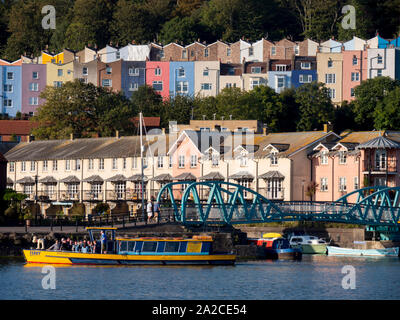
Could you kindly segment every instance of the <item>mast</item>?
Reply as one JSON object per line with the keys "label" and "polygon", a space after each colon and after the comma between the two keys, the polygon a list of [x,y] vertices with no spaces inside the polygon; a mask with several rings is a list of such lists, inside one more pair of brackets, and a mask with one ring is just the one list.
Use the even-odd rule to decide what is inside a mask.
{"label": "mast", "polygon": [[147,221],[145,213],[146,213],[145,209],[144,192],[144,171],[143,152],[144,154],[143,138],[142,125],[143,121],[142,116],[142,112],[140,112],[139,123],[140,121],[140,141],[141,161],[141,192],[142,206],[142,210],[143,218]]}

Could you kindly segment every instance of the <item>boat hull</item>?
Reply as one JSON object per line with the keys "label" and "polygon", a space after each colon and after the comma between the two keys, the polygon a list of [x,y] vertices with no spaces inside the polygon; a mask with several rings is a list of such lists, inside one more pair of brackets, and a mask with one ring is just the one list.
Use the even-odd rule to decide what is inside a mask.
{"label": "boat hull", "polygon": [[282,259],[295,260],[299,260],[302,258],[302,254],[301,250],[293,248],[283,249],[276,249],[266,248],[265,251],[265,255],[267,259]]}
{"label": "boat hull", "polygon": [[303,254],[326,254],[327,246],[326,244],[302,244],[300,245],[292,245],[293,248],[297,248],[301,249]]}
{"label": "boat hull", "polygon": [[145,264],[168,265],[172,264],[173,265],[181,264],[188,265],[233,265],[236,259],[236,255],[228,254],[198,254],[176,255],[160,255],[138,254],[133,255],[113,254],[97,254],[61,251],[37,250],[22,250],[27,263],[55,264],[74,265],[140,265]]}
{"label": "boat hull", "polygon": [[376,257],[399,257],[399,248],[397,247],[393,248],[377,249],[360,249],[344,248],[329,246],[327,246],[327,251],[328,255],[333,256],[364,256],[369,257],[367,256]]}

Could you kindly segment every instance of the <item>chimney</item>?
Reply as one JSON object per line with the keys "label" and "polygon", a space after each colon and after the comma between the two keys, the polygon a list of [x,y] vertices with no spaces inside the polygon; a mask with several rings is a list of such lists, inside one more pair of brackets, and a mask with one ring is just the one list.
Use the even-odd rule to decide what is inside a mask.
{"label": "chimney", "polygon": [[116,130],[116,139],[119,139],[120,137],[119,130]]}
{"label": "chimney", "polygon": [[326,133],[331,132],[333,128],[332,124],[329,122],[326,124],[324,124],[323,131]]}
{"label": "chimney", "polygon": [[70,139],[71,141],[74,140],[74,133],[71,133],[70,135]]}
{"label": "chimney", "polygon": [[162,128],[162,134],[165,135],[165,128]]}
{"label": "chimney", "polygon": [[269,128],[265,127],[263,129],[263,134],[264,136],[268,135],[268,129]]}

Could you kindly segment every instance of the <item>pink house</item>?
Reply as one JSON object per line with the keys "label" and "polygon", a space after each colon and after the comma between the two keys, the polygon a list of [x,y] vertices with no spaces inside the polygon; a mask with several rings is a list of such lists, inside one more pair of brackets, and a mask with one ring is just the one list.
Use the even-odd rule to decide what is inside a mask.
{"label": "pink house", "polygon": [[164,100],[169,99],[169,62],[157,61],[146,61],[146,84],[151,87],[162,96]]}
{"label": "pink house", "polygon": [[[316,188],[314,198],[315,201],[334,201],[345,195],[358,189],[370,186],[387,186],[389,187],[400,186],[400,181],[399,174],[400,168],[399,164],[400,154],[400,132],[371,131],[369,132],[358,132],[348,133],[344,135],[335,143],[322,143],[314,148],[315,153],[312,156],[312,169],[313,180],[316,184]],[[353,195],[348,201],[355,202],[357,199],[357,195]]]}
{"label": "pink house", "polygon": [[368,65],[367,50],[351,50],[349,51],[342,51],[343,57],[343,75],[342,86],[343,100],[351,101],[354,100],[354,89],[363,81],[368,78]]}

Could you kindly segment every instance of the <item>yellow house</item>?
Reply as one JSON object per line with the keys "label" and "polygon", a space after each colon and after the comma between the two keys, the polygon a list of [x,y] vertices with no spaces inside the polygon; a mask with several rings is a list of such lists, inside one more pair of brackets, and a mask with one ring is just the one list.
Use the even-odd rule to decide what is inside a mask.
{"label": "yellow house", "polygon": [[343,54],[340,52],[317,52],[317,67],[318,81],[324,83],[327,88],[328,88],[331,99],[334,104],[340,104],[343,99],[342,90],[343,68]]}
{"label": "yellow house", "polygon": [[64,52],[61,52],[57,54],[53,54],[47,51],[42,51],[41,58],[41,63],[44,64],[52,63],[59,64],[63,64],[64,62]]}
{"label": "yellow house", "polygon": [[74,63],[72,60],[71,62],[64,64],[47,63],[47,85],[50,86],[59,87],[66,82],[71,81],[73,81],[74,77]]}

